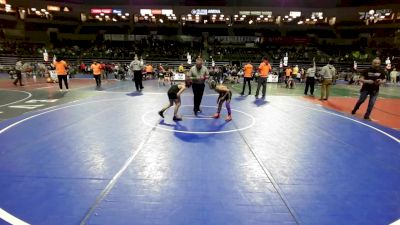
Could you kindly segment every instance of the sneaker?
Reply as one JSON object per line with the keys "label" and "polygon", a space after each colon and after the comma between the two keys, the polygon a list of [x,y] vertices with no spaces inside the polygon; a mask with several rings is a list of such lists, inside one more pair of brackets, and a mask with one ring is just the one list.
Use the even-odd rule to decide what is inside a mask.
{"label": "sneaker", "polygon": [[158,113],[163,119],[164,117],[163,112],[161,111],[159,111]]}
{"label": "sneaker", "polygon": [[20,84],[20,86],[26,86],[24,84]]}
{"label": "sneaker", "polygon": [[245,94],[243,92],[239,94],[243,96]]}
{"label": "sneaker", "polygon": [[364,120],[372,121],[370,117],[368,117],[364,116]]}
{"label": "sneaker", "polygon": [[180,117],[174,116],[173,119],[173,121],[182,121],[182,118]]}
{"label": "sneaker", "polygon": [[220,118],[220,114],[219,113],[215,113],[212,118],[216,119]]}
{"label": "sneaker", "polygon": [[228,115],[225,120],[226,121],[231,121],[232,120],[232,116],[230,115]]}
{"label": "sneaker", "polygon": [[357,114],[356,113],[356,110],[352,110],[351,113],[353,115]]}

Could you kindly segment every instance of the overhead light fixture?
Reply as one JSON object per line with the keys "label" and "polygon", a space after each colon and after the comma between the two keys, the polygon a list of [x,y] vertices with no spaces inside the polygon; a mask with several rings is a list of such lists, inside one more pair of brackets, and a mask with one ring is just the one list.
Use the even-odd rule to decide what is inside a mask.
{"label": "overhead light fixture", "polygon": [[382,19],[384,19],[386,17],[382,15],[382,16],[379,17]]}
{"label": "overhead light fixture", "polygon": [[101,16],[104,16],[104,13],[100,13]]}
{"label": "overhead light fixture", "polygon": [[262,15],[260,15],[260,18],[264,18],[264,16]]}
{"label": "overhead light fixture", "polygon": [[240,18],[241,21],[245,20],[244,19],[244,17]]}
{"label": "overhead light fixture", "polygon": [[312,16],[311,19],[315,19],[315,16]]}
{"label": "overhead light fixture", "polygon": [[147,20],[148,18],[148,16],[144,16],[144,19]]}
{"label": "overhead light fixture", "polygon": [[289,18],[288,21],[292,21],[292,18]]}
{"label": "overhead light fixture", "polygon": [[375,12],[372,8],[369,12],[370,15],[373,15]]}
{"label": "overhead light fixture", "polygon": [[224,19],[227,21],[229,21],[231,19],[228,17]]}
{"label": "overhead light fixture", "polygon": [[122,14],[120,13],[118,13],[118,16],[122,16]]}
{"label": "overhead light fixture", "polygon": [[242,15],[242,18],[245,18],[246,16],[247,15]]}
{"label": "overhead light fixture", "polygon": [[125,13],[125,16],[129,16],[130,14],[129,13]]}
{"label": "overhead light fixture", "polygon": [[298,24],[303,24],[303,21],[299,21]]}
{"label": "overhead light fixture", "polygon": [[36,10],[36,8],[31,8],[31,11],[35,12]]}
{"label": "overhead light fixture", "polygon": [[268,21],[268,18],[264,18],[265,21]]}
{"label": "overhead light fixture", "polygon": [[126,16],[123,15],[121,18],[126,19]]}
{"label": "overhead light fixture", "polygon": [[307,22],[311,20],[309,19],[308,17],[306,20]]}
{"label": "overhead light fixture", "polygon": [[181,19],[185,21],[187,19],[185,17],[181,17],[183,18]]}
{"label": "overhead light fixture", "polygon": [[317,22],[317,19],[313,19],[314,22]]}
{"label": "overhead light fixture", "polygon": [[260,21],[261,19],[262,18],[257,18],[257,21]]}
{"label": "overhead light fixture", "polygon": [[204,20],[204,24],[206,24],[208,21],[209,20]]}
{"label": "overhead light fixture", "polygon": [[392,13],[389,12],[385,13],[385,16],[390,16],[390,14]]}
{"label": "overhead light fixture", "polygon": [[253,20],[251,20],[250,19],[249,24],[252,24],[253,22]]}
{"label": "overhead light fixture", "polygon": [[159,22],[162,23],[164,22],[163,19],[159,19]]}
{"label": "overhead light fixture", "polygon": [[286,15],[285,14],[285,18],[288,18],[290,16]]}
{"label": "overhead light fixture", "polygon": [[269,15],[268,14],[268,18],[271,18],[273,16]]}
{"label": "overhead light fixture", "polygon": [[46,10],[45,9],[41,9],[41,12],[46,12]]}
{"label": "overhead light fixture", "polygon": [[239,17],[237,16],[239,15],[234,15],[235,18]]}
{"label": "overhead light fixture", "polygon": [[112,21],[116,22],[117,21],[114,17],[112,20]]}

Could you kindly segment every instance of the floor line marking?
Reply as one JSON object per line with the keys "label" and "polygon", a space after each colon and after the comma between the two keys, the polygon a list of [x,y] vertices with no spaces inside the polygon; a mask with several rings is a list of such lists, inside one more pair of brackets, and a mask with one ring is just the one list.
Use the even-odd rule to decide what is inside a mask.
{"label": "floor line marking", "polygon": [[0,90],[7,91],[21,92],[29,95],[27,96],[29,97],[26,97],[22,99],[9,103],[1,105],[0,106],[1,107],[2,107],[14,104],[19,102],[24,101],[30,98],[31,96],[32,98],[32,94],[29,92],[16,90],[0,89]]}
{"label": "floor line marking", "polygon": [[325,110],[322,110],[311,107],[306,106],[302,106],[298,104],[293,104],[277,103],[276,105],[287,105],[291,106],[295,105],[302,108],[306,108],[312,110],[322,112],[329,114],[346,119],[354,122],[365,126],[370,128],[382,134],[383,134],[392,139],[398,143],[400,143],[400,139],[397,138],[391,135],[386,132],[379,129],[375,127],[365,123],[351,118],[343,115]]}
{"label": "floor line marking", "polygon": [[13,225],[30,225],[30,224],[23,221],[12,215],[1,208],[0,209],[0,218],[5,221]]}
{"label": "floor line marking", "polygon": [[398,221],[395,221],[389,225],[400,225],[400,219],[396,220]]}
{"label": "floor line marking", "polygon": [[96,199],[95,203],[91,206],[80,223],[80,225],[86,225],[92,215],[97,208],[105,198],[111,191],[120,178],[130,165],[136,157],[143,149],[145,145],[150,139],[152,132],[156,130],[156,127],[153,127],[146,135],[144,140],[141,142],[139,146],[127,160],[117,173],[116,173],[107,185]]}
{"label": "floor line marking", "polygon": [[[256,122],[256,118],[251,115],[245,112],[238,110],[234,109],[230,109],[234,112],[238,112],[248,117],[252,120],[251,124],[245,127],[239,129],[235,129],[220,131],[185,131],[179,130],[169,129],[159,126],[158,125],[157,129],[166,131],[171,132],[179,133],[194,134],[219,134],[235,132],[248,129],[254,126]],[[147,114],[154,113],[151,111],[147,112],[145,112],[142,116],[142,122],[146,125],[152,127],[157,127],[151,124],[152,123],[147,122],[145,118]],[[217,108],[217,106],[207,106],[201,105],[201,107],[208,108]],[[193,105],[183,105],[180,107],[193,107]],[[179,123],[177,123],[177,126],[179,126]]]}
{"label": "floor line marking", "polygon": [[[289,202],[284,193],[280,188],[278,184],[271,173],[261,160],[260,158],[253,149],[250,144],[247,140],[245,136],[239,131],[238,133],[245,143],[247,147],[267,177],[270,181],[275,190],[279,196],[281,200],[287,209],[297,225],[301,225],[299,218],[296,214],[294,209],[289,203]],[[233,122],[234,126],[237,127],[235,122]]]}

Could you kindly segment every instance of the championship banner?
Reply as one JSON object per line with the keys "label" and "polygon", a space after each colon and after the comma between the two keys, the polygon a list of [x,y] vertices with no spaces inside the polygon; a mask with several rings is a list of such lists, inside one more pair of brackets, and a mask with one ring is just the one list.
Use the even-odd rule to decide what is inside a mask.
{"label": "championship banner", "polygon": [[183,81],[187,80],[184,78],[186,78],[184,73],[174,73],[173,78],[174,81]]}
{"label": "championship banner", "polygon": [[270,74],[269,75],[267,79],[267,82],[270,83],[278,83],[279,77],[278,75]]}

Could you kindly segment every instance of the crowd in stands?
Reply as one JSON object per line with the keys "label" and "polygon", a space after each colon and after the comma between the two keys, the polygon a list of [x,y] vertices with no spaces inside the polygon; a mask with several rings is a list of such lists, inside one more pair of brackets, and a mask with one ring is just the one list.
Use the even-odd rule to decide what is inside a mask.
{"label": "crowd in stands", "polygon": [[161,40],[147,38],[139,41],[129,42],[112,42],[108,41],[96,42],[82,42],[66,41],[47,46],[43,44],[34,44],[30,43],[6,41],[0,42],[0,55],[7,56],[38,57],[42,57],[45,49],[51,58],[54,55],[67,58],[88,59],[98,58],[111,59],[132,59],[135,55],[139,55],[148,60],[186,60],[186,54],[197,55],[205,55],[205,53],[219,61],[251,61],[258,60],[264,56],[268,56],[272,61],[279,62],[284,56],[288,56],[290,61],[298,61],[309,62],[313,59],[321,63],[326,63],[329,59],[333,59],[337,62],[345,62],[352,63],[353,61],[362,62],[369,62],[377,56],[383,59],[394,56],[400,56],[400,51],[398,48],[362,49],[351,46],[332,46],[332,45],[313,47],[304,45],[296,46],[258,45],[246,48],[244,45],[239,46],[235,45],[221,45],[208,47],[207,51],[203,51],[202,43],[196,42],[185,42]]}

